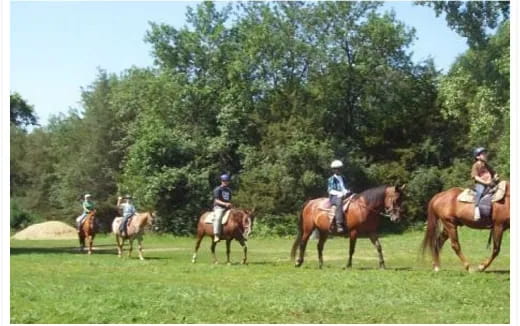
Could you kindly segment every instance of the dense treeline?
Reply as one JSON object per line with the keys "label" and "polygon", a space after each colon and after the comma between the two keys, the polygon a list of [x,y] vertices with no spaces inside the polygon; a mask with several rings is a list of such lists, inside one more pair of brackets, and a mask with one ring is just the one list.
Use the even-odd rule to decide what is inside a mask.
{"label": "dense treeline", "polygon": [[[306,199],[325,195],[329,161],[338,157],[346,163],[345,173],[352,189],[358,191],[380,184],[407,183],[406,215],[409,223],[424,220],[424,206],[431,195],[446,187],[470,185],[471,149],[477,145],[488,146],[493,161],[503,178],[509,175],[509,20],[505,14],[491,37],[482,37],[442,75],[431,60],[412,62],[409,47],[415,37],[414,30],[406,26],[391,13],[380,14],[377,2],[317,2],[235,3],[218,11],[212,2],[205,2],[188,11],[186,28],[177,29],[168,25],[151,23],[145,39],[151,46],[155,64],[153,68],[131,68],[118,75],[99,70],[97,79],[82,91],[82,110],[55,117],[45,126],[26,131],[25,126],[37,122],[22,115],[13,120],[13,101],[11,105],[11,191],[12,225],[21,226],[24,220],[58,219],[70,222],[80,213],[79,197],[87,191],[93,195],[106,226],[114,215],[116,196],[125,193],[133,193],[139,210],[154,209],[159,217],[159,229],[177,234],[192,234],[198,214],[211,206],[211,191],[223,171],[231,174],[236,203],[245,207],[257,207],[261,228],[279,233],[292,232],[296,214]],[[14,94],[23,104],[31,116],[31,108],[18,94]]]}

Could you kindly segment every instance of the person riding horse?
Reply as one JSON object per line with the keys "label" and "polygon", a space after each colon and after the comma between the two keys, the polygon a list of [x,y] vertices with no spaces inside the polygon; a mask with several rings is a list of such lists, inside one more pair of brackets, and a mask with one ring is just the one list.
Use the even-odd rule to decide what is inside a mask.
{"label": "person riding horse", "polygon": [[483,147],[479,147],[474,150],[474,157],[475,161],[473,165],[472,164],[471,175],[472,178],[475,182],[475,190],[476,192],[475,201],[474,220],[476,221],[480,219],[480,215],[479,204],[483,194],[499,180],[498,174],[494,170],[487,162],[487,150]]}
{"label": "person riding horse", "polygon": [[220,176],[221,184],[213,190],[214,204],[213,212],[214,216],[213,224],[214,236],[214,242],[219,242],[222,228],[222,219],[226,210],[231,208],[231,191],[229,185],[230,178],[228,174],[224,174]]}
{"label": "person riding horse", "polygon": [[[121,224],[120,225],[120,231],[121,235],[127,235],[127,225],[129,220],[136,212],[136,210],[132,202],[132,198],[130,195],[126,195],[123,197],[118,197],[117,206],[118,208],[122,210],[123,216],[123,220]],[[120,203],[123,198],[126,202]]]}
{"label": "person riding horse", "polygon": [[90,213],[95,209],[95,205],[94,204],[91,200],[91,195],[89,194],[85,194],[83,204],[82,202],[83,212],[80,216],[78,216],[76,220],[77,231],[79,234],[81,226],[86,216]]}
{"label": "person riding horse", "polygon": [[[328,186],[329,200],[332,206],[335,207],[335,211],[334,215],[335,217],[336,229],[338,233],[345,233],[343,206],[343,199],[347,197],[351,192],[348,190],[346,182],[344,177],[340,175],[340,170],[343,166],[343,163],[339,160],[335,160],[331,163],[331,167],[333,171],[333,175],[328,179]],[[333,225],[331,222],[331,226]]]}

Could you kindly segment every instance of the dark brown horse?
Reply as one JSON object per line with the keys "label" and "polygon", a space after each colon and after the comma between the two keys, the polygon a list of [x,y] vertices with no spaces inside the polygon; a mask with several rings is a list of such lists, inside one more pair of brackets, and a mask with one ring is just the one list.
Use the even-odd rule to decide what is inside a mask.
{"label": "dark brown horse", "polygon": [[85,241],[87,241],[88,247],[88,254],[91,255],[92,251],[93,240],[95,236],[95,210],[92,210],[85,218],[85,220],[80,227],[78,233],[80,245],[80,251],[84,251],[85,245]]}
{"label": "dark brown horse", "polygon": [[[402,196],[402,191],[405,186],[387,186],[385,185],[367,190],[353,197],[347,211],[343,206],[345,222],[347,226],[350,239],[349,259],[346,268],[352,267],[352,260],[358,235],[368,235],[370,239],[376,248],[379,255],[379,264],[380,268],[385,268],[381,245],[378,239],[377,230],[379,223],[379,215],[384,211],[388,214],[393,222],[399,221],[401,208]],[[318,230],[319,238],[317,247],[318,251],[319,267],[323,267],[323,250],[325,242],[329,234],[330,221],[328,215],[328,198],[318,198],[305,203],[299,218],[299,226],[298,235],[293,245],[291,252],[291,256],[294,261],[299,246],[299,257],[294,265],[297,267],[301,266],[304,260],[305,249],[308,240],[312,232],[316,229]]]}
{"label": "dark brown horse", "polygon": [[[227,223],[223,225],[220,238],[226,240],[226,247],[227,263],[230,264],[230,244],[233,239],[237,240],[243,248],[244,256],[241,264],[247,264],[247,246],[246,242],[248,236],[252,230],[253,224],[253,211],[232,208],[229,213],[229,217]],[[207,235],[213,238],[213,224],[207,223],[205,221],[207,215],[212,212],[205,212],[200,216],[197,228],[197,237],[194,254],[193,253],[192,263],[195,263],[197,258],[197,252],[200,246],[200,244],[205,235]],[[218,263],[215,252],[216,243],[212,241],[211,250],[213,257],[213,261],[216,265]]]}
{"label": "dark brown horse", "polygon": [[491,234],[493,241],[493,249],[491,257],[487,259],[479,265],[478,269],[483,272],[499,254],[503,232],[509,228],[510,218],[510,186],[507,182],[504,198],[497,202],[493,202],[491,219],[482,218],[476,222],[474,219],[474,204],[461,202],[457,200],[458,195],[464,190],[461,188],[453,188],[437,194],[431,199],[428,205],[428,210],[427,227],[422,246],[423,254],[428,247],[430,249],[433,259],[433,267],[435,271],[439,271],[440,266],[439,255],[441,249],[446,240],[449,238],[453,249],[462,262],[466,270],[469,270],[470,265],[462,253],[458,238],[458,234],[457,230],[458,226],[467,226],[471,228],[482,229],[491,229]]}

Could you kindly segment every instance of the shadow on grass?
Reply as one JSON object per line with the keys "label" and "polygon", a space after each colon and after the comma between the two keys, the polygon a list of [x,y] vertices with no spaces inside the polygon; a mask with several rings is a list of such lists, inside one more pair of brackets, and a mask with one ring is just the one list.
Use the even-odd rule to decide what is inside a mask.
{"label": "shadow on grass", "polygon": [[498,274],[510,274],[510,270],[487,270],[482,273]]}
{"label": "shadow on grass", "polygon": [[[11,255],[36,254],[56,254],[61,253],[61,254],[65,253],[82,255],[86,255],[86,251],[80,252],[78,247],[17,247],[13,247],[9,249]],[[107,248],[103,249],[93,249],[93,255],[100,254],[111,254],[109,255],[117,254],[116,248]]]}

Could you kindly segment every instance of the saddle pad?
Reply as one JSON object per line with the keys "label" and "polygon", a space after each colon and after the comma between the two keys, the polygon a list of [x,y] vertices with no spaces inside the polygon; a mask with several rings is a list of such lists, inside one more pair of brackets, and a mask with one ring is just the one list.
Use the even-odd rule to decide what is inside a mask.
{"label": "saddle pad", "polygon": [[[506,189],[506,181],[501,181],[496,187],[491,190],[491,192],[494,192],[492,198],[492,202],[500,201],[500,200],[504,198],[505,193]],[[458,201],[462,202],[473,203],[475,202],[475,198],[474,198],[476,193],[473,189],[469,188],[465,188],[463,192],[461,192],[457,198]]]}
{"label": "saddle pad", "polygon": [[[207,215],[204,222],[206,223],[204,224],[213,224],[214,216],[214,212],[209,213],[211,214],[207,214]],[[227,223],[229,216],[230,210],[227,210],[224,215],[222,219],[222,223],[220,224],[224,225]]]}

